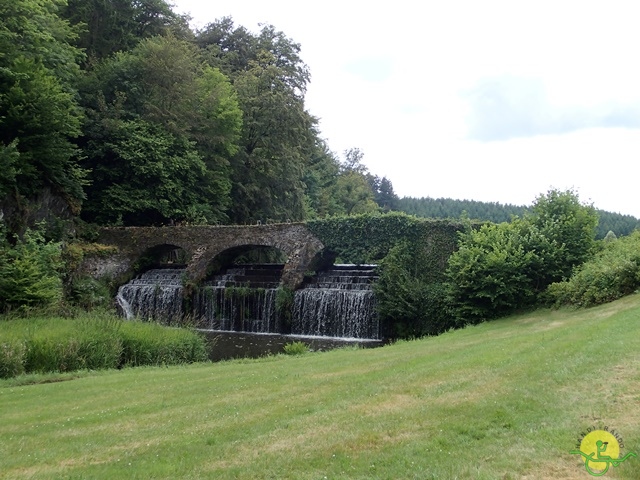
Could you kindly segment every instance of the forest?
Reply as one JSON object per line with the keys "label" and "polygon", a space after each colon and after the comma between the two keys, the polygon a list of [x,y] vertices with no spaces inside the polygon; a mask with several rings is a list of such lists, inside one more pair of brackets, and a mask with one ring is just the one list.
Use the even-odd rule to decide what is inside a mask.
{"label": "forest", "polygon": [[[369,172],[363,162],[364,152],[355,147],[339,154],[332,152],[318,129],[318,121],[305,107],[305,93],[311,79],[310,68],[300,59],[301,46],[271,25],[263,25],[256,34],[226,18],[218,19],[198,30],[189,27],[189,18],[176,14],[165,0],[134,1],[128,0],[18,0],[0,5],[0,205],[8,231],[20,233],[40,220],[47,220],[49,238],[59,239],[82,222],[104,225],[236,224],[293,221],[396,210],[421,217],[458,218],[462,216],[499,223],[524,214],[526,207],[452,199],[398,198],[389,179]],[[629,234],[639,223],[634,217],[599,211],[598,237],[603,238],[611,229],[617,236]]]}
{"label": "forest", "polygon": [[393,196],[391,183],[368,172],[357,147],[345,152],[342,157],[332,153],[317,129],[318,121],[305,108],[305,92],[310,80],[309,68],[300,58],[300,45],[269,24],[255,34],[225,17],[195,32],[188,27],[188,19],[173,12],[164,0],[142,2],[87,0],[18,0],[0,5],[0,174],[0,196],[5,219],[12,231],[21,231],[46,204],[56,204],[50,213],[60,222],[79,216],[83,221],[105,225],[234,224],[287,221],[377,211],[384,193]]}

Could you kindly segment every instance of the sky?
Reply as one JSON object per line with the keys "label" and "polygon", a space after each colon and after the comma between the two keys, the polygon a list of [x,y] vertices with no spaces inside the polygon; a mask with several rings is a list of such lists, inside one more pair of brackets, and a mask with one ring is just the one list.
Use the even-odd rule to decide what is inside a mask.
{"label": "sky", "polygon": [[356,0],[301,1],[297,0],[173,0],[175,12],[190,14],[195,29],[228,15],[235,23],[257,34],[261,24],[270,24],[301,46],[301,57],[312,72],[305,103],[308,111],[319,120],[319,129],[328,146],[341,159],[345,150],[358,147],[364,154],[363,161],[371,173],[390,179],[398,196],[465,199],[528,206],[551,188],[576,191],[583,203],[593,204],[596,208],[640,217],[639,179],[640,133],[640,30],[637,26],[640,5],[637,1],[555,0],[446,0],[376,2]]}

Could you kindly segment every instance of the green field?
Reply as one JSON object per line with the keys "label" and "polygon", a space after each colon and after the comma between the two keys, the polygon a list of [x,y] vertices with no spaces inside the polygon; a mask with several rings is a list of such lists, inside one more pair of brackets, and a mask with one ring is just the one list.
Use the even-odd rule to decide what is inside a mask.
{"label": "green field", "polygon": [[[417,341],[403,342],[377,349],[347,349],[321,353],[173,367],[146,367],[41,377],[56,382],[24,385],[27,380],[38,381],[39,376],[0,381],[0,478],[148,479],[153,478],[274,479],[526,479],[590,478],[579,456],[570,454],[581,432],[592,426],[616,428],[624,438],[624,452],[640,452],[640,295],[635,295],[589,310],[536,311]],[[611,468],[604,478],[640,479],[640,456]]]}

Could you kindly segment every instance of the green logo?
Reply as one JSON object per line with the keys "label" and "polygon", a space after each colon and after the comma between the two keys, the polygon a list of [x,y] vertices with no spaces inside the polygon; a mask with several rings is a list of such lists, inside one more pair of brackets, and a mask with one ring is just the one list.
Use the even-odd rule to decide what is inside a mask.
{"label": "green logo", "polygon": [[595,429],[595,427],[588,428],[586,433],[583,433],[581,438],[576,446],[577,450],[570,451],[571,454],[578,454],[583,457],[586,469],[588,473],[594,476],[601,476],[605,474],[611,466],[616,467],[631,457],[637,457],[636,453],[630,452],[620,458],[620,452],[624,445],[622,438],[618,432],[605,426],[604,429]]}

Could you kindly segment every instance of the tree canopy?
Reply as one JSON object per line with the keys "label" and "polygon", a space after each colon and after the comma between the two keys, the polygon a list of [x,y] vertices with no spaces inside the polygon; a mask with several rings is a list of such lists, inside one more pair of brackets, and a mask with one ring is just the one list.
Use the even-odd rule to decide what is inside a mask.
{"label": "tree canopy", "polygon": [[80,71],[77,63],[82,57],[82,52],[72,44],[77,34],[58,14],[63,2],[59,0],[17,0],[0,3],[0,161],[3,167],[0,171],[0,193],[15,198],[33,196],[46,187],[62,195],[77,213],[84,195],[83,189],[85,173],[78,164],[80,152],[74,140],[81,131],[82,113],[77,103],[76,84]]}

